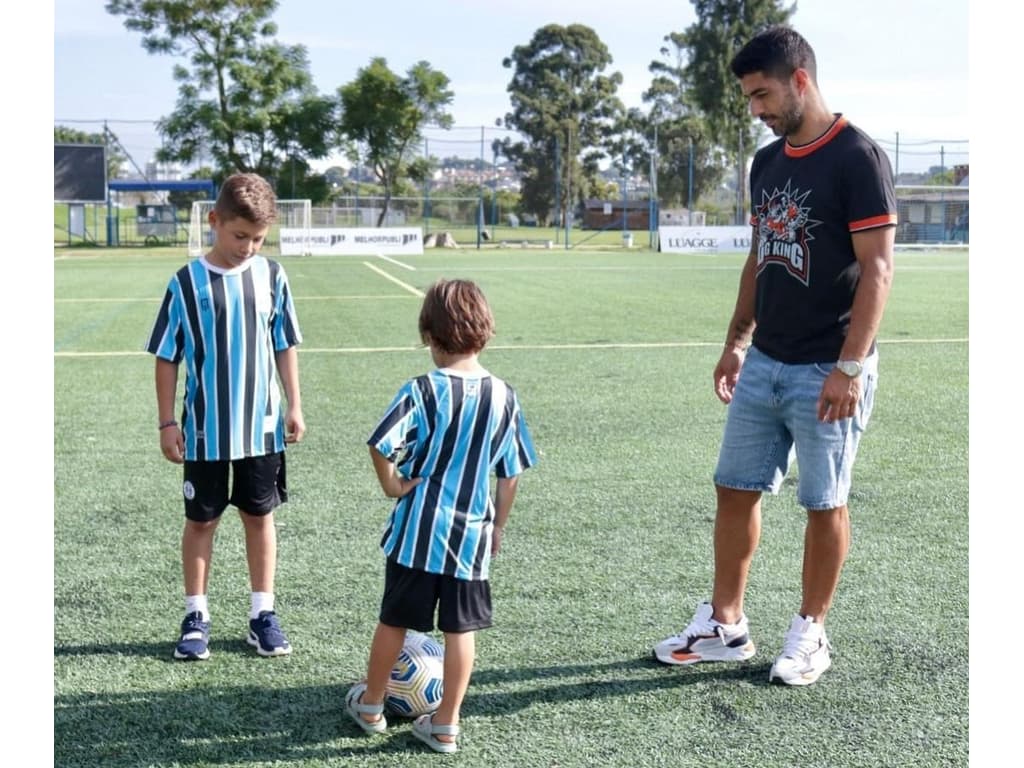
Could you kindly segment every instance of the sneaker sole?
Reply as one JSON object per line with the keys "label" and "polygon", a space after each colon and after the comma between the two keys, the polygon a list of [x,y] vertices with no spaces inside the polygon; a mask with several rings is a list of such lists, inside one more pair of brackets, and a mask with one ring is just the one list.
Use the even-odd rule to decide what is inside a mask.
{"label": "sneaker sole", "polygon": [[717,655],[711,654],[685,653],[673,654],[675,653],[659,654],[656,650],[653,655],[657,661],[669,665],[690,665],[703,662],[738,662],[745,661],[753,657],[756,652],[756,648],[752,641],[739,648],[731,650],[728,654]]}
{"label": "sneaker sole", "polygon": [[174,658],[178,660],[191,661],[209,660],[210,654],[209,650],[208,650],[200,654],[192,654],[182,653],[175,649],[174,654]]}
{"label": "sneaker sole", "polygon": [[831,664],[813,673],[805,673],[793,678],[789,679],[784,678],[781,674],[776,674],[774,664],[769,674],[769,682],[782,685],[797,686],[805,686],[815,683],[825,671],[829,669]]}
{"label": "sneaker sole", "polygon": [[275,648],[268,651],[262,647],[261,647],[257,638],[250,634],[246,639],[248,644],[256,649],[257,653],[261,656],[266,657],[273,657],[287,655],[291,654],[292,650],[291,646],[284,648]]}

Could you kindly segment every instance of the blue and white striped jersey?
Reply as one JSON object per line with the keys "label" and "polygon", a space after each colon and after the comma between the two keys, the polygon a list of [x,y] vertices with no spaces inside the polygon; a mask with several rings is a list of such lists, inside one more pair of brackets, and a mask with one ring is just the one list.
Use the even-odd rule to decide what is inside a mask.
{"label": "blue and white striped jersey", "polygon": [[239,267],[228,271],[210,265],[204,257],[193,260],[172,276],[145,349],[163,360],[185,364],[186,376],[181,420],[186,460],[230,460],[284,451],[284,422],[276,370],[276,352],[300,343],[302,339],[285,271],[281,265],[256,254]]}
{"label": "blue and white striped jersey", "polygon": [[367,442],[382,455],[397,462],[397,471],[406,478],[421,477],[425,480],[395,504],[380,543],[386,556],[404,566],[468,580],[486,580],[489,572],[494,511],[490,488],[490,474],[512,478],[537,463],[535,449],[514,389],[486,371],[470,374],[439,368],[404,384]]}

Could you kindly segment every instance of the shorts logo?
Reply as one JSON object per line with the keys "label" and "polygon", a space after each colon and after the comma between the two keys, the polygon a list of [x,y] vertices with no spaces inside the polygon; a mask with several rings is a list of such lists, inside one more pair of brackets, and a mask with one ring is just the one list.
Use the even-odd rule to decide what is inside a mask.
{"label": "shorts logo", "polygon": [[183,494],[185,498],[190,501],[195,499],[196,493],[195,488],[191,481],[185,481],[183,485]]}

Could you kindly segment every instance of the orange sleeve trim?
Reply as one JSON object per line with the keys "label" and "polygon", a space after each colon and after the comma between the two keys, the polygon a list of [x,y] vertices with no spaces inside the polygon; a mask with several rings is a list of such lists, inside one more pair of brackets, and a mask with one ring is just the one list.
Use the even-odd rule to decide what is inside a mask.
{"label": "orange sleeve trim", "polygon": [[849,223],[849,231],[854,232],[868,229],[897,224],[897,214],[886,214],[856,221]]}

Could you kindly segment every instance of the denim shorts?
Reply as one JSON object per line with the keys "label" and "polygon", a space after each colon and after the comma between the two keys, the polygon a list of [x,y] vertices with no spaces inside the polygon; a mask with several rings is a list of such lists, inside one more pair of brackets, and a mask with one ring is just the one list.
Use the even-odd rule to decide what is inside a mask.
{"label": "denim shorts", "polygon": [[853,417],[829,423],[817,419],[817,401],[825,380],[834,367],[835,363],[787,364],[774,360],[752,346],[748,350],[728,411],[714,481],[717,486],[777,494],[794,458],[798,475],[797,497],[800,504],[810,510],[834,509],[847,504],[854,461],[860,438],[871,416],[878,375],[878,350],[864,360],[861,400]]}

